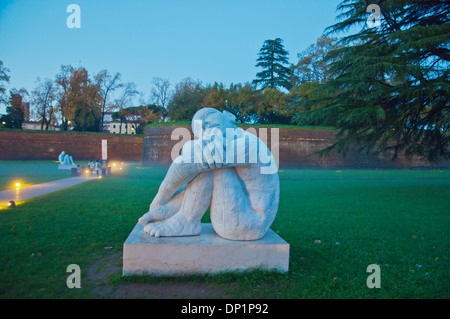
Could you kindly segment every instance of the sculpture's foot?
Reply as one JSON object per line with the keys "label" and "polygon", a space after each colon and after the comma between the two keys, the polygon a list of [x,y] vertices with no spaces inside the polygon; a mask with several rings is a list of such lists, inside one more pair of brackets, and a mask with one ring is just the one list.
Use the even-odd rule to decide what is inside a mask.
{"label": "sculpture's foot", "polygon": [[145,214],[138,220],[140,224],[144,226],[148,224],[149,223],[161,221],[165,220],[169,218],[174,215],[175,211],[174,213],[165,206],[161,206],[151,210]]}
{"label": "sculpture's foot", "polygon": [[187,236],[199,235],[201,231],[201,224],[200,220],[196,221],[188,221],[185,215],[178,213],[167,219],[163,221],[151,223],[147,224],[144,228],[145,232],[152,236],[159,237]]}

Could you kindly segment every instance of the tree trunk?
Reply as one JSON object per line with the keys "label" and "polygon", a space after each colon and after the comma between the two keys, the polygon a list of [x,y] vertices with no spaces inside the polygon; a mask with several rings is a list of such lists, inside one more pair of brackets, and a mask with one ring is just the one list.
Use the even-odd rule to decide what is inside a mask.
{"label": "tree trunk", "polygon": [[44,128],[44,124],[46,116],[45,108],[44,106],[44,110],[41,123],[41,130],[45,129]]}

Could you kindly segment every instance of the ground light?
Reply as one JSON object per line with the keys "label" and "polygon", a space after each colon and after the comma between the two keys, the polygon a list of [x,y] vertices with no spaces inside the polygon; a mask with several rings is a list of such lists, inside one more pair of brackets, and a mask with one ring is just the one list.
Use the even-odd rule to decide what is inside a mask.
{"label": "ground light", "polygon": [[8,201],[8,208],[15,208],[15,202],[14,201],[10,201],[9,203]]}

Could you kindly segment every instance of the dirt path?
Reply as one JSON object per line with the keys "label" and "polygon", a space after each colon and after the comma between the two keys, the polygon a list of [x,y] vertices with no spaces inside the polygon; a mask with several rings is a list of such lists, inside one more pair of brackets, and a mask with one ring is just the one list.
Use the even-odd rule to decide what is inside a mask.
{"label": "dirt path", "polygon": [[181,282],[144,283],[134,283],[126,282],[112,285],[108,283],[108,276],[122,274],[122,252],[118,252],[98,259],[87,271],[86,278],[86,282],[94,287],[92,291],[93,295],[99,298],[112,298],[119,299],[136,298],[143,299],[148,298],[163,299],[186,298],[228,298],[232,297],[223,292],[221,288],[214,284]]}

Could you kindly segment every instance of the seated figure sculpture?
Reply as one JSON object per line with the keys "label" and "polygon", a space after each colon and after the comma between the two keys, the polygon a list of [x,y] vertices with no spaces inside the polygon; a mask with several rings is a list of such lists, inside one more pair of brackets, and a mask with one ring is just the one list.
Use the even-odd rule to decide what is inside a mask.
{"label": "seated figure sculpture", "polygon": [[172,163],[150,207],[149,211],[138,220],[144,227],[144,231],[152,236],[186,236],[199,235],[201,231],[201,218],[210,207],[211,223],[216,233],[223,238],[233,240],[257,240],[263,237],[269,229],[277,213],[279,201],[279,179],[275,160],[265,144],[258,137],[239,128],[234,123],[235,117],[231,113],[210,108],[203,108],[194,115],[192,122],[192,129],[196,138],[184,144],[181,154]]}
{"label": "seated figure sculpture", "polygon": [[59,163],[60,161],[60,166],[69,167],[76,166],[73,160],[72,156],[70,156],[63,151],[62,151],[60,155],[58,157]]}

